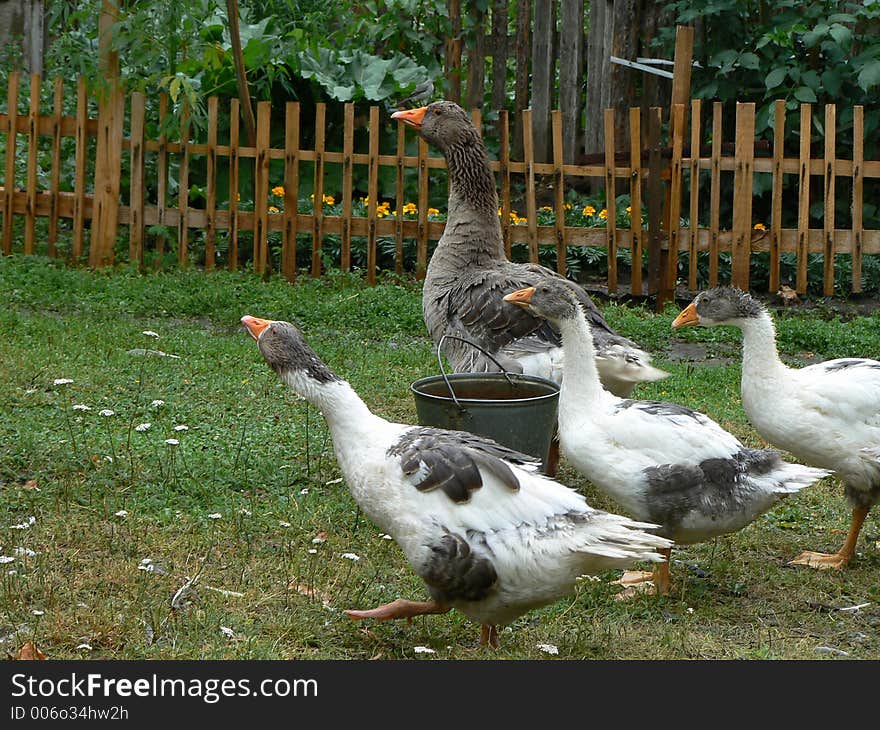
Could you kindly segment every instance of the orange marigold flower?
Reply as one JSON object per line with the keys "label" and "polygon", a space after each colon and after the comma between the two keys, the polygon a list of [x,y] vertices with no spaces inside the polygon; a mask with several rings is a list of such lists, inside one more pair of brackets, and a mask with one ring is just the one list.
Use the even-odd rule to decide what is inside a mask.
{"label": "orange marigold flower", "polygon": [[285,190],[283,186],[276,186],[272,188],[271,193],[276,196],[284,196],[285,192]]}
{"label": "orange marigold flower", "polygon": [[429,216],[435,216],[440,214],[439,210],[435,208],[428,208],[427,212]]}
{"label": "orange marigold flower", "polygon": [[582,213],[583,216],[593,216],[596,212],[595,207],[588,205],[583,208]]}
{"label": "orange marigold flower", "polygon": [[546,205],[541,207],[541,211],[552,212],[553,210],[554,209],[550,206],[546,206]]}
{"label": "orange marigold flower", "polygon": [[403,213],[408,214],[416,214],[418,211],[416,204],[411,202],[405,204],[402,209]]}
{"label": "orange marigold flower", "polygon": [[767,230],[765,225],[762,223],[756,223],[754,226],[754,230],[765,231]]}
{"label": "orange marigold flower", "polygon": [[607,209],[603,208],[599,213],[599,218],[603,220],[607,218]]}
{"label": "orange marigold flower", "polygon": [[335,200],[333,196],[328,195],[324,195],[323,198],[323,202],[328,205],[333,205],[335,204]]}
{"label": "orange marigold flower", "polygon": [[268,212],[272,213],[276,213],[280,212],[278,208],[274,206],[269,206],[268,208]]}

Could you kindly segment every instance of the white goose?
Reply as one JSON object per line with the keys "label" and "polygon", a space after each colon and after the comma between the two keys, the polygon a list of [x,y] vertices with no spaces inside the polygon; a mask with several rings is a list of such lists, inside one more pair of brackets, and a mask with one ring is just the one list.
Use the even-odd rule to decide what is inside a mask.
{"label": "white goose", "polygon": [[[501,295],[550,279],[563,282],[574,292],[589,321],[598,355],[600,376],[606,388],[621,396],[628,396],[639,382],[656,381],[669,375],[651,364],[651,355],[610,327],[583,287],[538,264],[510,262],[506,257],[498,213],[498,196],[485,145],[466,112],[452,101],[439,101],[422,108],[395,112],[392,116],[417,129],[422,137],[444,153],[449,171],[449,199],[447,224],[427,269],[423,292],[423,312],[426,324],[435,344],[445,335],[453,335],[475,343],[492,354],[507,370],[561,381],[563,352],[556,328],[526,312],[503,304]],[[496,371],[497,365],[476,348],[453,339],[445,351],[456,372]]]}
{"label": "white goose", "polygon": [[571,489],[538,473],[539,462],[484,438],[462,432],[392,423],[373,414],[353,389],[322,362],[291,323],[243,317],[242,322],[257,342],[262,355],[283,381],[320,410],[328,422],[338,462],[354,499],[367,516],[398,543],[412,568],[426,582],[432,601],[417,602],[400,599],[371,610],[346,612],[351,618],[384,620],[447,612],[453,607],[482,625],[482,642],[498,647],[497,625],[507,623],[531,609],[553,602],[571,592],[578,577],[644,560],[657,562],[664,559],[656,550],[670,546],[670,541],[644,531],[654,526],[591,508],[583,497]]}
{"label": "white goose", "polygon": [[[567,288],[551,281],[507,295],[504,299],[558,325],[566,353],[558,416],[561,453],[599,489],[609,495],[636,518],[661,524],[658,533],[680,544],[696,543],[743,528],[788,494],[794,493],[827,475],[828,471],[785,462],[776,451],[750,449],[705,415],[673,403],[622,399],[601,388],[593,343],[583,312]],[[635,573],[625,575],[621,583],[632,585],[648,580],[661,595],[669,591],[669,561],[657,566],[653,574]]]}
{"label": "white goose", "polygon": [[692,325],[730,325],[738,327],[743,333],[743,355],[741,389],[743,407],[758,433],[772,445],[787,450],[805,462],[834,471],[844,483],[846,495],[852,506],[851,526],[844,544],[836,554],[806,551],[791,562],[819,569],[843,568],[854,556],[859,534],[870,508],[880,500],[880,362],[870,359],[850,358],[836,359],[797,369],[787,367],[779,357],[773,320],[764,307],[747,293],[734,288],[720,287],[699,294],[675,319],[673,327]]}

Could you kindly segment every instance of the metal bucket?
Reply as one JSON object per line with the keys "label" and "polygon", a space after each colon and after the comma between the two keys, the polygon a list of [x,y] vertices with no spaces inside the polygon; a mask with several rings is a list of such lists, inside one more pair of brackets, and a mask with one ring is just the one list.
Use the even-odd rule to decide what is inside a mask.
{"label": "metal bucket", "polygon": [[[420,425],[465,431],[490,438],[505,446],[541,459],[543,466],[547,466],[550,447],[556,424],[559,393],[559,386],[551,380],[533,376],[503,372],[499,373],[460,373],[447,375],[443,370],[441,361],[441,375],[426,377],[411,383]],[[438,358],[443,342],[442,338],[438,348]]]}

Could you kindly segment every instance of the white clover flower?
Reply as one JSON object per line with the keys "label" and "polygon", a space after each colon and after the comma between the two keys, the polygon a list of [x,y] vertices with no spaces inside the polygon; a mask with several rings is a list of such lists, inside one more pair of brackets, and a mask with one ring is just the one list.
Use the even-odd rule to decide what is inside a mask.
{"label": "white clover flower", "polygon": [[100,416],[109,417],[115,415],[115,411],[111,409],[102,409],[99,413]]}
{"label": "white clover flower", "polygon": [[235,636],[233,629],[225,626],[220,626],[220,631],[226,636],[230,638],[234,638]]}
{"label": "white clover flower", "polygon": [[7,571],[7,574],[11,576],[14,576],[18,574],[18,571],[14,569],[11,569]]}
{"label": "white clover flower", "polygon": [[214,520],[221,519],[223,514],[219,513],[212,513],[207,515],[208,518]]}
{"label": "white clover flower", "polygon": [[165,401],[160,399],[156,399],[151,402],[151,407],[157,408],[163,406],[165,403]]}
{"label": "white clover flower", "polygon": [[90,407],[84,404],[74,404],[72,407],[73,410],[82,411],[90,411],[91,409]]}
{"label": "white clover flower", "polygon": [[144,422],[136,426],[134,430],[138,432],[144,432],[151,428],[152,424],[148,422]]}
{"label": "white clover flower", "polygon": [[304,488],[298,493],[301,495],[306,495],[309,493],[309,489],[308,488]]}
{"label": "white clover flower", "polygon": [[282,527],[286,528],[290,528],[292,524],[286,521],[280,521],[279,524]]}
{"label": "white clover flower", "polygon": [[36,523],[36,518],[33,516],[29,516],[25,521],[14,525],[10,525],[10,529],[28,529]]}
{"label": "white clover flower", "polygon": [[12,556],[2,555],[0,555],[0,564],[7,564],[12,562],[16,559]]}
{"label": "white clover flower", "polygon": [[71,384],[74,382],[72,379],[66,378],[57,378],[53,380],[53,385],[56,386]]}
{"label": "white clover flower", "polygon": [[89,650],[89,651],[93,650],[93,647],[87,643],[81,643],[74,648],[77,650]]}
{"label": "white clover flower", "polygon": [[45,612],[42,610],[37,609],[32,611],[33,615],[38,617],[43,616]]}
{"label": "white clover flower", "polygon": [[26,389],[24,392],[29,395],[37,392],[37,389],[33,388],[28,388],[30,389]]}
{"label": "white clover flower", "polygon": [[15,555],[27,557],[34,557],[38,554],[36,552],[28,548],[24,547],[15,547],[14,550]]}
{"label": "white clover flower", "polygon": [[314,549],[315,548],[307,550],[308,554],[313,554],[311,555],[317,554],[318,550]]}
{"label": "white clover flower", "polygon": [[252,516],[252,511],[246,508],[240,508],[239,513],[244,515],[247,516]]}
{"label": "white clover flower", "polygon": [[155,338],[159,339],[159,334],[151,330],[146,330],[141,333],[142,334],[146,336]]}
{"label": "white clover flower", "polygon": [[166,444],[174,446],[179,445],[179,439],[169,438],[164,440]]}
{"label": "white clover flower", "polygon": [[326,533],[321,533],[314,537],[311,542],[314,544],[320,544],[326,541],[327,537]]}
{"label": "white clover flower", "polygon": [[354,562],[360,561],[360,557],[356,554],[352,553],[344,553],[340,555],[342,558],[350,560]]}
{"label": "white clover flower", "polygon": [[115,513],[115,516],[120,517],[126,517],[128,514],[127,510],[121,509]]}
{"label": "white clover flower", "polygon": [[338,484],[343,482],[343,478],[340,477],[329,481],[325,482],[325,485],[333,485]]}
{"label": "white clover flower", "polygon": [[188,431],[189,427],[185,424],[181,424],[179,425],[174,426],[173,430],[179,432]]}
{"label": "white clover flower", "polygon": [[540,643],[535,646],[541,651],[553,655],[558,655],[558,647],[554,645],[544,643]]}
{"label": "white clover flower", "polygon": [[423,646],[415,646],[413,650],[417,654],[436,654],[435,650],[431,648]]}

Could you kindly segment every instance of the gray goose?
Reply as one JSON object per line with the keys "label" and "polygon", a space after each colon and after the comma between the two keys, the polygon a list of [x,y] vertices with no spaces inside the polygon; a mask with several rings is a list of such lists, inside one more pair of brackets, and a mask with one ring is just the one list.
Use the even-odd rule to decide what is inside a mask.
{"label": "gray goose", "polygon": [[286,384],[320,410],[328,423],[338,463],[353,497],[369,519],[396,541],[413,569],[426,584],[431,601],[397,600],[373,609],[345,611],[351,619],[386,620],[445,613],[454,608],[482,625],[481,643],[498,648],[497,624],[506,624],[530,610],[558,600],[573,591],[579,576],[628,566],[637,561],[663,562],[664,556],[656,551],[670,547],[670,541],[649,532],[656,526],[591,508],[580,493],[537,472],[540,463],[527,456],[470,433],[389,422],[372,413],[353,388],[324,364],[292,323],[245,316],[241,319],[267,363]]}
{"label": "gray goose", "polygon": [[[583,288],[542,265],[513,263],[506,258],[498,213],[498,195],[486,148],[464,109],[450,101],[439,101],[422,108],[395,112],[391,116],[417,129],[423,138],[444,153],[449,173],[449,194],[447,226],[429,263],[423,290],[423,314],[429,331],[435,344],[446,334],[472,341],[495,356],[506,370],[549,378],[561,383],[563,353],[558,327],[502,300],[503,295],[550,279],[561,281],[574,293],[586,316],[592,332],[600,376],[604,387],[622,398],[628,396],[638,382],[660,380],[669,374],[650,365],[650,355],[612,329]],[[444,351],[456,372],[482,372],[498,370],[492,360],[471,345],[450,339]]]}

